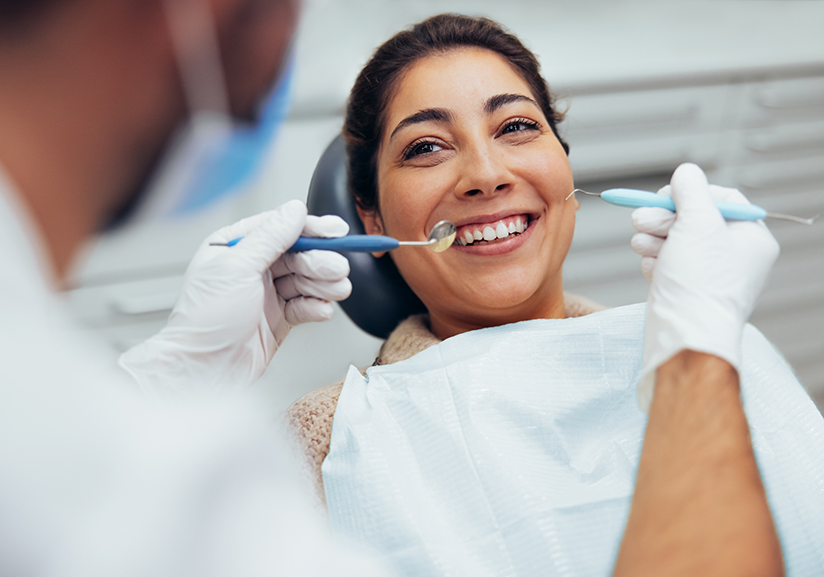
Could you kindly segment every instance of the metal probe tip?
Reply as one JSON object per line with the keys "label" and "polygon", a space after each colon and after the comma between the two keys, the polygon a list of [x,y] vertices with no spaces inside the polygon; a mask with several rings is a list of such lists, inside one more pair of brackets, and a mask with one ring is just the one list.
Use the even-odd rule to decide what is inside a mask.
{"label": "metal probe tip", "polygon": [[791,215],[782,214],[778,213],[770,213],[768,212],[766,216],[772,218],[783,220],[805,225],[811,225],[822,215],[820,213],[811,218],[804,218]]}
{"label": "metal probe tip", "polygon": [[566,198],[565,200],[567,200],[571,197],[577,192],[579,192],[588,195],[601,197],[601,193],[598,193],[590,192],[580,189],[574,189]]}

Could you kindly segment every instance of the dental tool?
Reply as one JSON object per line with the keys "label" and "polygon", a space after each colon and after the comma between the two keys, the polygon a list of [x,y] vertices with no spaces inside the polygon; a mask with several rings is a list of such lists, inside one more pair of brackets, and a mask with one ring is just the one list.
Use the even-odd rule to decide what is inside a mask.
{"label": "dental tool", "polygon": [[[674,202],[671,197],[645,191],[630,189],[616,188],[597,193],[585,191],[580,189],[574,189],[567,198],[572,196],[577,192],[592,196],[597,196],[614,205],[629,208],[652,207],[659,207],[675,212],[676,208]],[[777,213],[772,213],[757,205],[723,201],[717,201],[715,204],[724,218],[728,220],[734,220],[753,221],[768,218],[778,219],[811,226],[822,214],[820,213],[811,218],[803,218],[795,216]]]}
{"label": "dental tool", "polygon": [[[328,250],[340,252],[379,252],[392,250],[402,246],[421,246],[428,247],[433,251],[439,253],[448,249],[454,242],[457,232],[455,225],[449,221],[439,221],[431,230],[427,241],[399,241],[392,237],[373,235],[351,235],[335,238],[324,238],[300,237],[287,252],[299,252],[311,250]],[[210,246],[222,246],[233,247],[245,237],[239,237],[224,243],[210,243]]]}

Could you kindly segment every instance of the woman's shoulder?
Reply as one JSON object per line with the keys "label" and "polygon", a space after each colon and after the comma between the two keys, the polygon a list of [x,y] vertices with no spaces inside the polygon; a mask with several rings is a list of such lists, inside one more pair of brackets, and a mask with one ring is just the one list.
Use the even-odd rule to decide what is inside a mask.
{"label": "woman's shoulder", "polygon": [[286,423],[291,431],[305,440],[311,446],[315,446],[316,436],[315,432],[321,432],[326,429],[331,430],[331,424],[334,413],[343,385],[343,380],[336,383],[317,389],[303,396],[288,408],[286,412]]}
{"label": "woman's shoulder", "polygon": [[343,385],[343,380],[336,383],[317,389],[303,396],[288,408],[286,412],[286,424],[295,437],[304,447],[306,452],[323,452],[324,448],[328,453],[328,442],[335,410]]}
{"label": "woman's shoulder", "polygon": [[332,423],[337,404],[343,385],[342,381],[313,391],[302,397],[288,408],[285,414],[285,424],[302,463],[305,475],[314,487],[317,497],[325,508],[325,498],[322,479],[321,467],[330,447]]}
{"label": "woman's shoulder", "polygon": [[[328,434],[331,430],[331,425],[335,410],[343,385],[343,380],[308,393],[293,404],[286,412],[287,425],[297,438],[304,440],[312,447],[319,446],[328,448]],[[415,315],[403,321],[383,344],[374,365],[391,364],[412,356],[432,345],[441,342],[429,331],[427,315]],[[325,443],[317,443],[319,437],[325,437]]]}
{"label": "woman's shoulder", "polygon": [[[336,408],[343,386],[343,381],[309,392],[288,408],[285,414],[285,424],[299,454],[306,473],[316,490],[319,500],[325,504],[321,466],[330,449],[332,425]],[[404,321],[397,327],[383,345],[375,364],[391,364],[410,357],[440,341],[429,331],[427,315],[416,315]]]}

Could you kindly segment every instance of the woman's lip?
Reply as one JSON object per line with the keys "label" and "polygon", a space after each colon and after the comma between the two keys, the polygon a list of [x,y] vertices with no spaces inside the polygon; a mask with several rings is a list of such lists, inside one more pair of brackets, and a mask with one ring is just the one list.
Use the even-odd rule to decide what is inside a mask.
{"label": "woman's lip", "polygon": [[516,235],[512,235],[502,240],[489,243],[481,243],[462,246],[454,243],[449,249],[459,251],[465,254],[481,256],[492,256],[504,254],[511,252],[521,247],[530,237],[541,217],[532,217],[529,227],[523,233]]}

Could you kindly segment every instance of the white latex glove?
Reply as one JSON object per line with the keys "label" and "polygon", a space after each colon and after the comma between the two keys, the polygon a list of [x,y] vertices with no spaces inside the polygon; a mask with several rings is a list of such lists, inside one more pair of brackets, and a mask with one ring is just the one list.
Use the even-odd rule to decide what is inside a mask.
{"label": "white latex glove", "polygon": [[681,350],[689,349],[718,356],[738,369],[741,363],[741,340],[744,327],[764,286],[770,270],[779,254],[779,246],[763,222],[725,221],[713,203],[720,200],[749,203],[738,190],[708,185],[706,175],[694,164],[682,164],[673,174],[670,185],[660,190],[659,194],[672,195],[678,213],[659,208],[639,208],[632,213],[632,224],[638,232],[631,240],[632,249],[642,256],[642,271],[651,284],[647,302],[644,360],[638,393],[640,407],[648,412],[652,398],[657,368]]}
{"label": "white latex glove", "polygon": [[[212,391],[248,386],[260,377],[292,326],[306,322],[328,320],[333,314],[332,301],[342,300],[350,295],[349,262],[343,255],[329,251],[284,252],[301,236],[338,237],[348,233],[348,225],[337,216],[307,216],[307,208],[301,201],[291,201],[277,209],[245,219],[210,235],[200,246],[185,274],[183,287],[166,326],[157,335],[125,352],[118,363],[133,376],[142,388],[151,394],[165,396],[171,393]],[[209,246],[215,242],[226,242],[240,236],[245,237],[233,247]]]}

